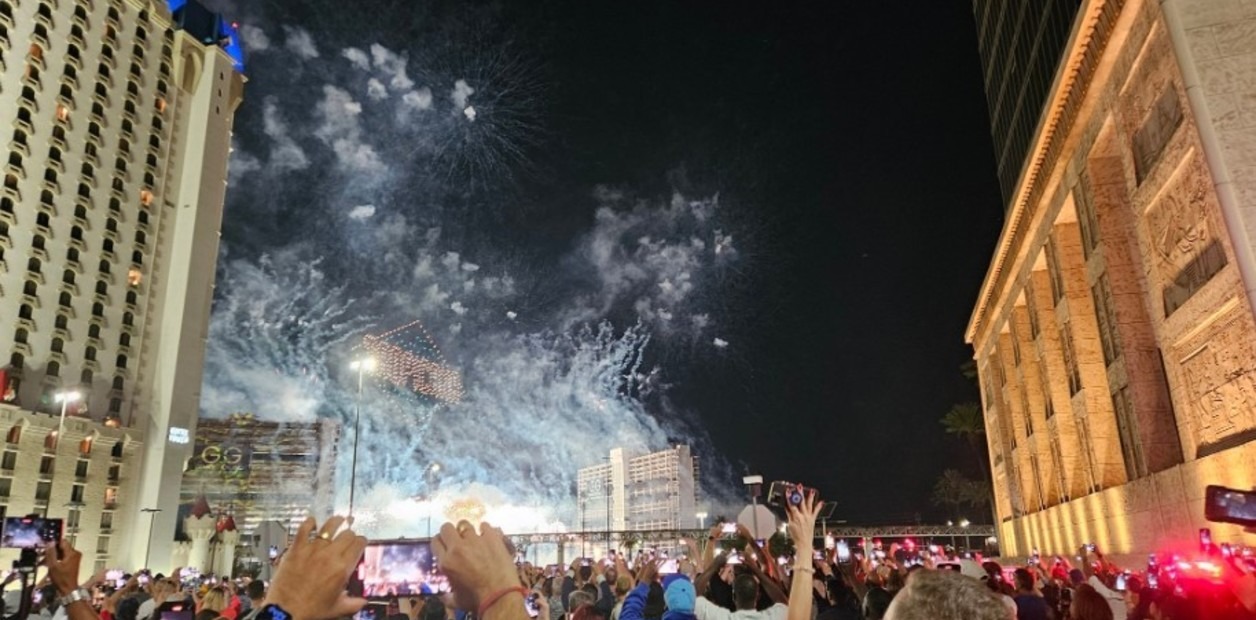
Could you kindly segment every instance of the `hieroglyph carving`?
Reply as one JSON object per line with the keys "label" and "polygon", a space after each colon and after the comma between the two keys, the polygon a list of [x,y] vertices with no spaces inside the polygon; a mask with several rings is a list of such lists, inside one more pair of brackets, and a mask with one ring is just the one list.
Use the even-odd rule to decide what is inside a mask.
{"label": "hieroglyph carving", "polygon": [[1164,314],[1167,318],[1181,307],[1217,273],[1228,264],[1224,249],[1212,230],[1208,201],[1210,194],[1209,180],[1197,162],[1193,162],[1190,169],[1185,171],[1149,212],[1147,218],[1153,246],[1159,260],[1158,270],[1161,277]]}
{"label": "hieroglyph carving", "polygon": [[1186,385],[1192,416],[1190,420],[1198,452],[1235,434],[1256,427],[1256,375],[1252,372],[1256,364],[1256,335],[1253,331],[1251,322],[1242,320],[1240,314],[1235,312],[1229,320],[1209,337],[1204,344],[1181,361],[1182,376]]}

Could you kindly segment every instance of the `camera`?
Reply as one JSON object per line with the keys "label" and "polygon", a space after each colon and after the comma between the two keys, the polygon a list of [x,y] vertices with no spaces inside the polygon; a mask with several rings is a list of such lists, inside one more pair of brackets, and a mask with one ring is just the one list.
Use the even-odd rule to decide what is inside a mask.
{"label": "camera", "polygon": [[767,500],[767,504],[772,507],[783,508],[790,506],[797,508],[802,505],[808,495],[812,490],[800,484],[781,481],[771,483]]}
{"label": "camera", "polygon": [[8,517],[3,520],[3,533],[0,539],[0,547],[14,549],[27,549],[34,550],[42,548],[50,543],[56,543],[61,539],[63,530],[63,520],[34,517]]}
{"label": "camera", "polygon": [[525,598],[525,610],[530,618],[536,618],[539,616],[540,612],[538,605],[539,594],[533,593]]}

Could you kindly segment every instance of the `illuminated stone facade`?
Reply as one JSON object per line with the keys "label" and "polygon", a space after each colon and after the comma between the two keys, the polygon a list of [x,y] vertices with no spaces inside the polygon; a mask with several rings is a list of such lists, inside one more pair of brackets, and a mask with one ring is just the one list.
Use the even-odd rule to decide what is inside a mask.
{"label": "illuminated stone facade", "polygon": [[[1190,544],[1203,520],[1203,495],[1206,484],[1256,488],[1256,321],[1253,316],[1256,269],[1249,230],[1256,231],[1256,2],[1239,0],[1083,1],[1008,208],[1005,226],[967,331],[979,368],[1003,553],[1067,553],[1090,541],[1116,553],[1132,553]],[[1237,528],[1211,524],[1217,539],[1237,541],[1244,536]]]}

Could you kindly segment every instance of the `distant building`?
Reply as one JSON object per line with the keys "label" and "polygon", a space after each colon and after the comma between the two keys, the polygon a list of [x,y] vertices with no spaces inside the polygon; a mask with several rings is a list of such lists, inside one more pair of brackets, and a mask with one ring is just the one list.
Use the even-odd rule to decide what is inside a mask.
{"label": "distant building", "polygon": [[606,463],[581,469],[577,478],[578,529],[585,531],[617,531],[696,528],[697,463],[688,446],[679,445],[670,449],[637,457],[630,457],[620,448],[612,450]]}
{"label": "distant building", "polygon": [[[204,353],[226,186],[233,115],[243,96],[242,60],[233,26],[194,1],[100,0],[0,1],[0,181],[0,400],[36,417],[14,415],[46,429],[46,414],[58,415],[57,393],[78,392],[83,397],[66,412],[91,423],[75,433],[113,437],[109,428],[126,428],[141,459],[133,473],[116,481],[116,530],[109,563],[133,569],[143,562],[152,528],[152,556],[159,561],[170,556],[181,472],[198,414]],[[68,485],[53,488],[49,516],[70,518]],[[75,440],[56,450],[63,469],[73,469]],[[40,462],[44,445],[41,437],[18,460]],[[144,508],[161,509],[152,523]],[[30,498],[15,498],[9,512]],[[105,543],[82,540],[88,548]]]}
{"label": "distant building", "polygon": [[1069,554],[1088,541],[1114,553],[1148,553],[1195,538],[1200,527],[1212,527],[1216,540],[1244,540],[1240,528],[1204,521],[1203,488],[1212,483],[1250,490],[1256,483],[1256,316],[1256,121],[1256,3],[1211,0],[1014,2],[973,0],[1006,208],[1005,224],[967,330],[980,375],[1001,548],[1006,555]]}
{"label": "distant building", "polygon": [[293,529],[311,513],[321,519],[331,514],[334,500],[336,455],[340,431],[338,423],[328,420],[305,423],[281,423],[260,421],[247,414],[237,414],[222,420],[200,419],[193,455],[182,478],[178,536],[183,540],[190,538],[184,527],[186,518],[196,506],[213,506],[215,518],[231,517],[234,525],[246,538],[254,534],[261,523],[278,521]]}

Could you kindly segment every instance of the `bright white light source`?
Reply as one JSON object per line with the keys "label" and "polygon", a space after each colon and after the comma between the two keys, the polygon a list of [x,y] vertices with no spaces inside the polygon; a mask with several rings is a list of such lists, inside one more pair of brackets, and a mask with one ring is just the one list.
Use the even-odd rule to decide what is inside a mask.
{"label": "bright white light source", "polygon": [[188,429],[179,427],[171,427],[169,430],[169,442],[182,445],[190,443],[190,434]]}

